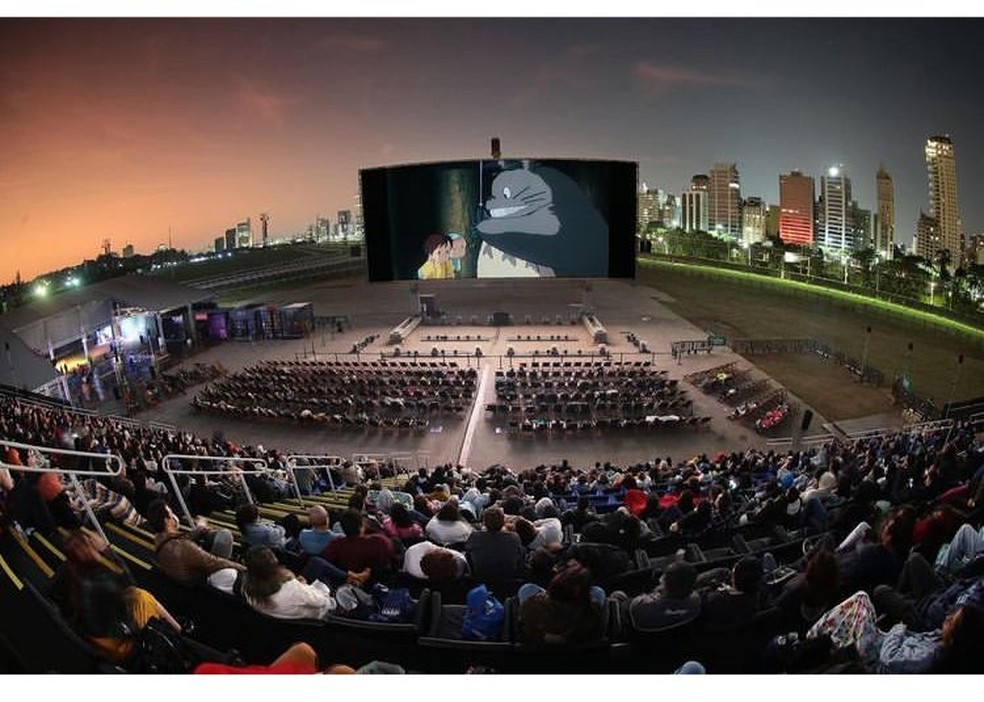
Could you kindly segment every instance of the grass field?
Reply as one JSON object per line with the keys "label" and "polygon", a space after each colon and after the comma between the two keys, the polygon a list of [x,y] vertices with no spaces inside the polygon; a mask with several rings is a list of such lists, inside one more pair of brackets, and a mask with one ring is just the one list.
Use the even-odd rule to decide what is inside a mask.
{"label": "grass field", "polygon": [[[867,326],[871,326],[867,363],[883,372],[889,383],[896,372],[909,371],[916,393],[932,398],[939,407],[950,399],[952,391],[955,401],[984,396],[984,331],[909,310],[898,311],[884,303],[867,304],[866,298],[844,293],[827,294],[814,288],[727,271],[639,259],[637,282],[653,286],[675,299],[667,304],[672,310],[708,332],[734,338],[815,338],[857,359],[862,358]],[[883,403],[888,387],[878,390],[859,386],[847,371],[807,356],[789,355],[781,357],[756,356],[749,359],[832,420],[860,416],[890,409]],[[958,368],[957,354],[964,353],[964,364]],[[911,341],[914,347],[911,355],[906,348]],[[822,365],[838,372],[830,375]],[[843,384],[837,382],[838,374],[844,378]]]}

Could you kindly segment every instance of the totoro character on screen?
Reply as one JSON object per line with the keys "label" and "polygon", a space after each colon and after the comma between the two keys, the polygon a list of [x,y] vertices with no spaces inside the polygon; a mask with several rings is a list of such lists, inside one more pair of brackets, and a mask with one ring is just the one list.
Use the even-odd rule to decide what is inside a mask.
{"label": "totoro character on screen", "polygon": [[477,278],[526,277],[594,277],[608,275],[608,225],[579,186],[570,177],[551,167],[528,168],[525,163],[523,168],[503,171],[492,182],[490,196],[486,202],[487,217],[475,226],[482,243],[477,259]]}

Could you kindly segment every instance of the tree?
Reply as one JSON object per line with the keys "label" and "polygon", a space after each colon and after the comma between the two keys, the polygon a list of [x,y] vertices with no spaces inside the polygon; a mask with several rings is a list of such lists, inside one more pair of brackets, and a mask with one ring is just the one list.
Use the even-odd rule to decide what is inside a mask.
{"label": "tree", "polygon": [[937,276],[943,284],[949,281],[951,276],[948,269],[953,260],[949,249],[941,248],[936,251],[934,255],[933,262],[938,268]]}
{"label": "tree", "polygon": [[866,285],[870,285],[871,275],[873,266],[877,259],[877,254],[874,248],[870,247],[852,249],[850,256],[861,270],[863,279]]}

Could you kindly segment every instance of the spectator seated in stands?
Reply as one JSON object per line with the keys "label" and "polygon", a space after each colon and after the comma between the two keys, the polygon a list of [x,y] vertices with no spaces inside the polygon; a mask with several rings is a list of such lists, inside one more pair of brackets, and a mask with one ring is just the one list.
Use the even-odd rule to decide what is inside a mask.
{"label": "spectator seated in stands", "polygon": [[426,468],[421,467],[416,474],[412,475],[403,486],[403,491],[415,496],[429,491],[430,487],[428,476],[428,472]]}
{"label": "spectator seated in stands", "polygon": [[[847,593],[862,590],[869,592],[876,586],[882,584],[894,584],[899,576],[911,543],[914,521],[911,510],[900,508],[885,517],[878,532],[879,536],[877,543],[865,542],[859,539],[854,547],[850,547],[851,535],[846,539],[847,549],[844,543],[838,548],[838,564],[841,575],[841,593]],[[866,523],[858,526],[862,530]]]}
{"label": "spectator seated in stands", "polygon": [[612,593],[612,598],[618,601],[621,609],[635,631],[642,633],[659,631],[681,625],[696,620],[700,613],[701,604],[700,597],[693,592],[697,577],[697,572],[693,565],[684,561],[678,561],[671,564],[661,576],[658,586],[653,592],[637,596],[630,600],[625,593],[618,591]]}
{"label": "spectator seated in stands", "polygon": [[817,479],[815,487],[811,487],[804,491],[802,495],[804,501],[814,498],[819,499],[821,503],[833,501],[836,497],[835,490],[837,482],[836,476],[828,470],[823,470]]}
{"label": "spectator seated in stands", "polygon": [[340,536],[330,529],[330,519],[327,511],[321,504],[308,509],[308,516],[309,528],[302,530],[298,539],[302,550],[309,555],[320,555],[327,547],[331,541]]}
{"label": "spectator seated in stands", "polygon": [[590,505],[590,499],[586,496],[582,495],[578,497],[576,509],[564,513],[562,521],[566,523],[572,524],[575,532],[580,533],[586,525],[598,519],[598,515]]}
{"label": "spectator seated in stands", "polygon": [[367,533],[367,527],[364,515],[356,510],[349,509],[341,516],[340,521],[344,536],[332,540],[322,554],[322,558],[344,570],[355,573],[370,569],[375,576],[381,571],[387,571],[392,567],[393,545],[387,536],[376,533]]}
{"label": "spectator seated in stands", "polygon": [[554,575],[546,589],[531,583],[522,584],[518,592],[520,637],[523,643],[536,646],[549,645],[581,645],[597,641],[604,636],[606,596],[603,590],[593,584],[593,579],[589,570],[576,561],[564,563]]}
{"label": "spectator seated in stands", "polygon": [[473,527],[466,521],[462,515],[456,500],[450,498],[440,509],[437,513],[427,524],[425,530],[426,535],[430,540],[442,545],[465,543],[473,531]]}
{"label": "spectator seated in stands", "polygon": [[526,552],[519,535],[513,532],[504,530],[505,516],[500,507],[490,507],[483,512],[482,519],[485,530],[472,532],[465,544],[465,550],[472,567],[472,573],[475,578],[482,581],[497,580],[513,580],[522,574]]}
{"label": "spectator seated in stands", "polygon": [[[77,493],[75,486],[65,480],[63,474],[56,471],[40,474],[36,480],[37,491],[48,506],[58,522],[65,526],[74,526],[73,514],[78,523],[85,521],[85,508],[86,502],[94,513],[114,521],[137,527],[146,527],[146,522],[124,495],[111,489],[95,478],[87,478],[80,480],[81,494]],[[27,464],[41,469],[49,464],[48,459],[32,451]],[[70,467],[65,456],[54,455],[50,463],[55,467]]]}
{"label": "spectator seated in stands", "polygon": [[391,537],[398,538],[405,544],[417,541],[424,537],[424,531],[420,524],[413,520],[410,513],[402,503],[395,502],[389,514],[384,517],[382,525],[384,533]]}
{"label": "spectator seated in stands", "polygon": [[649,533],[649,528],[638,518],[630,514],[626,508],[621,507],[615,511],[605,515],[600,520],[589,523],[582,532],[581,540],[594,543],[605,543],[613,545],[632,553],[638,546],[644,535]]}
{"label": "spectator seated in stands", "polygon": [[403,570],[411,576],[420,579],[428,579],[434,581],[449,581],[459,579],[468,572],[468,564],[464,555],[457,551],[439,546],[428,541],[422,541],[406,549],[404,556]]}
{"label": "spectator seated in stands", "polygon": [[57,602],[63,613],[81,635],[113,662],[122,662],[134,653],[139,633],[151,618],[157,617],[167,623],[178,633],[182,628],[164,607],[147,591],[135,586],[132,576],[124,564],[97,535],[78,528],[64,540],[63,551],[67,560],[59,569],[52,584],[52,598]]}
{"label": "spectator seated in stands", "polygon": [[[158,567],[170,578],[180,583],[190,585],[207,582],[221,589],[231,589],[230,577],[235,581],[235,574],[229,570],[242,571],[243,566],[230,560],[233,544],[232,533],[225,529],[217,530],[209,529],[202,519],[192,532],[182,533],[179,528],[179,520],[163,500],[157,500],[148,507],[148,520],[155,533],[155,549]],[[204,550],[203,545],[209,546],[210,551]]]}
{"label": "spectator seated in stands", "polygon": [[278,524],[260,518],[259,508],[254,504],[246,503],[236,509],[236,523],[241,533],[244,546],[248,547],[265,546],[272,549],[281,550],[285,548],[287,539],[284,527]]}
{"label": "spectator seated in stands", "polygon": [[280,565],[274,552],[265,546],[251,548],[246,557],[247,571],[242,577],[242,593],[247,602],[256,610],[273,617],[285,619],[322,619],[335,609],[336,604],[327,585],[318,579],[309,584],[302,578],[297,578],[287,569]]}
{"label": "spectator seated in stands", "polygon": [[374,482],[369,488],[375,493],[373,501],[370,506],[377,512],[386,515],[390,514],[392,508],[396,503],[396,499],[392,491],[387,487],[378,482]]}
{"label": "spectator seated in stands", "polygon": [[840,578],[837,560],[833,553],[824,547],[813,552],[808,558],[805,571],[795,576],[786,583],[775,601],[776,606],[780,607],[791,619],[801,625],[811,625],[826,611],[836,604],[840,586]]}
{"label": "spectator seated in stands", "polygon": [[877,613],[868,595],[863,592],[858,592],[825,614],[807,633],[807,639],[826,635],[830,637],[834,645],[839,647],[854,646],[862,662],[870,671],[882,673],[922,673],[926,672],[957,673],[980,672],[980,643],[984,638],[984,611],[972,605],[962,606],[946,617],[940,629],[929,632],[914,632],[903,623],[897,623],[886,633],[876,626]]}
{"label": "spectator seated in stands", "polygon": [[718,568],[701,574],[696,581],[701,592],[701,619],[703,627],[706,631],[728,631],[738,629],[751,623],[760,608],[760,588],[763,576],[762,560],[753,556],[747,556],[740,559],[730,572],[724,568]]}
{"label": "spectator seated in stands", "polygon": [[563,527],[558,517],[550,517],[532,522],[519,516],[514,523],[514,529],[529,552],[542,548],[560,548],[563,538]]}
{"label": "spectator seated in stands", "polygon": [[959,527],[950,543],[943,545],[937,555],[935,566],[944,574],[952,574],[984,553],[984,526],[979,530],[966,523]]}
{"label": "spectator seated in stands", "polygon": [[930,631],[941,628],[945,619],[961,607],[968,605],[984,610],[984,579],[978,574],[958,578],[950,582],[945,581],[919,553],[911,553],[899,579],[898,589],[885,585],[877,586],[871,596],[877,610],[893,622],[900,621],[913,631]]}
{"label": "spectator seated in stands", "polygon": [[694,539],[706,532],[711,527],[713,508],[711,502],[707,500],[702,500],[695,508],[670,525],[670,532],[676,533],[685,538]]}

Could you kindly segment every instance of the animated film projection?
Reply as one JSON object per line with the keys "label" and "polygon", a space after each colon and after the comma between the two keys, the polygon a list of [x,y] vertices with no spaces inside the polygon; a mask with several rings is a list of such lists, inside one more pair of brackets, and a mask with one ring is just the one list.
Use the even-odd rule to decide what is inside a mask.
{"label": "animated film projection", "polygon": [[370,277],[371,281],[535,277],[633,277],[637,166],[634,162],[571,160],[512,159],[434,163],[362,170],[361,179]]}

